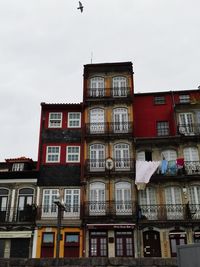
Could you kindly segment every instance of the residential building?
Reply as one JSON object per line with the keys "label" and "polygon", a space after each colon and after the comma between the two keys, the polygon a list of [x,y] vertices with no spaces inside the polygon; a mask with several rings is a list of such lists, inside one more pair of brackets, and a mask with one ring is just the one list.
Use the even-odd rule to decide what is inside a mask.
{"label": "residential building", "polygon": [[[38,193],[38,214],[36,224],[35,253],[34,257],[82,257],[82,228],[80,216],[81,190],[81,186],[80,179],[81,175],[82,131],[82,104],[53,104],[41,103],[41,120],[38,161],[38,168],[40,171],[40,176],[38,181],[38,185],[40,189]],[[58,202],[65,206],[65,210],[59,210]]]}
{"label": "residential building", "polygon": [[23,157],[8,159],[0,163],[0,258],[25,258],[32,257],[33,240],[35,225],[36,207],[37,181],[39,172],[36,169],[36,162],[29,158]]}
{"label": "residential building", "polygon": [[176,257],[176,246],[189,243],[200,242],[200,229],[199,225],[200,221],[200,152],[200,90],[181,90],[175,91],[135,94],[134,97],[134,131],[137,161],[160,161],[160,166],[151,178],[145,189],[138,191],[139,214],[138,229],[139,234],[137,242],[140,249],[140,257]]}
{"label": "residential building", "polygon": [[84,206],[83,223],[85,231],[85,257],[135,257],[135,252],[134,241],[136,237],[134,233],[136,218],[136,198],[134,182],[133,114],[133,71],[131,62],[118,63],[90,64],[84,66],[84,94],[83,98],[84,112],[84,169],[82,179],[82,183],[84,187]]}

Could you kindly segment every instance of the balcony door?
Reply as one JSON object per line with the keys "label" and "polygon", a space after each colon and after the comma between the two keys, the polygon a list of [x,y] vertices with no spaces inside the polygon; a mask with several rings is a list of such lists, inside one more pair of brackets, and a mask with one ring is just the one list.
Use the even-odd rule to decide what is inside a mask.
{"label": "balcony door", "polygon": [[6,216],[8,201],[8,197],[9,191],[7,189],[1,188],[0,189],[0,222],[5,222],[6,220]]}
{"label": "balcony door", "polygon": [[194,123],[193,114],[191,113],[180,113],[179,116],[179,124],[180,124],[179,128],[179,132],[186,135],[193,135],[194,133]]}
{"label": "balcony door", "polygon": [[166,205],[167,219],[170,219],[174,220],[179,219],[183,219],[183,207],[182,200],[181,189],[178,187],[168,187],[166,188],[165,189],[165,199]]}
{"label": "balcony door", "polygon": [[189,148],[184,148],[183,153],[184,155],[185,167],[187,174],[200,174],[200,168],[199,153],[197,148],[195,147],[187,147]]}
{"label": "balcony door", "polygon": [[42,215],[44,217],[56,217],[57,215],[57,207],[54,203],[54,201],[58,198],[59,194],[59,190],[57,189],[44,189],[43,192],[43,198]]}
{"label": "balcony door", "polygon": [[125,77],[114,77],[113,80],[113,96],[116,97],[123,97],[127,96],[127,78]]}
{"label": "balcony door", "polygon": [[113,114],[114,130],[115,133],[127,133],[128,131],[128,110],[125,108],[116,108],[115,110],[114,108]]}
{"label": "balcony door", "polygon": [[90,133],[94,134],[103,133],[104,133],[105,129],[104,118],[104,110],[100,108],[97,108],[90,110]]}
{"label": "balcony door", "polygon": [[17,219],[19,221],[27,221],[31,220],[32,209],[33,199],[34,190],[31,188],[24,188],[19,190],[18,202]]}
{"label": "balcony door", "polygon": [[90,185],[90,190],[89,203],[89,207],[90,215],[105,215],[106,210],[105,201],[105,184],[101,182],[96,182],[91,184]]}
{"label": "balcony door", "polygon": [[191,217],[196,219],[200,219],[200,186],[190,186],[189,189],[189,205],[191,216]]}
{"label": "balcony door", "polygon": [[130,145],[121,143],[114,146],[115,163],[115,168],[119,170],[125,170],[130,169],[130,159],[129,146]]}
{"label": "balcony door", "polygon": [[103,97],[105,92],[104,91],[104,78],[100,77],[94,77],[90,79],[90,96],[93,97]]}
{"label": "balcony door", "polygon": [[105,168],[105,146],[102,144],[94,144],[90,146],[90,170],[93,171],[103,171]]}
{"label": "balcony door", "polygon": [[127,182],[121,182],[116,184],[115,196],[116,202],[116,214],[119,215],[128,215],[132,214],[132,210],[131,195],[131,184]]}
{"label": "balcony door", "polygon": [[141,216],[145,216],[147,219],[152,220],[156,220],[158,215],[158,210],[156,196],[156,192],[155,188],[151,187],[147,187],[145,190],[141,190],[137,193],[139,193],[139,203],[141,211]]}

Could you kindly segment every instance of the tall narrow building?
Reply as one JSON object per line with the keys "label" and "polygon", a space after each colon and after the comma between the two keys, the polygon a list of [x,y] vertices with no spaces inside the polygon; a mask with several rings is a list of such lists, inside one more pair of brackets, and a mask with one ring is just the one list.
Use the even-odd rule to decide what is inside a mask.
{"label": "tall narrow building", "polygon": [[131,62],[120,63],[90,64],[84,66],[84,93],[83,97],[84,113],[84,169],[82,177],[82,183],[84,186],[84,204],[83,223],[85,230],[85,257],[134,257],[135,253],[134,242],[134,232],[136,217],[136,211],[135,207],[136,197],[134,183],[134,161],[133,138],[133,71]]}

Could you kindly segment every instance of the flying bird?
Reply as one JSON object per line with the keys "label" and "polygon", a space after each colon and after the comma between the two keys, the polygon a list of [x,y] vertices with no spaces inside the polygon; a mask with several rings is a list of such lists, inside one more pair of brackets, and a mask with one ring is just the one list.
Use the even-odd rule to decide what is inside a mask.
{"label": "flying bird", "polygon": [[83,10],[84,7],[80,1],[79,2],[79,7],[77,7],[78,10],[79,8],[82,14]]}

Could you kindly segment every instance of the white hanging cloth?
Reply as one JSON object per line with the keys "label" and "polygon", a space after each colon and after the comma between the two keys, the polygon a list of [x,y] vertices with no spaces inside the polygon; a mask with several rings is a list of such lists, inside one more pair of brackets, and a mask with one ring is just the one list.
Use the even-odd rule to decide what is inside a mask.
{"label": "white hanging cloth", "polygon": [[159,161],[136,161],[136,175],[135,184],[137,185],[137,189],[140,190],[144,190],[145,188],[145,186],[149,181],[151,177],[157,169],[159,166],[161,162]]}

